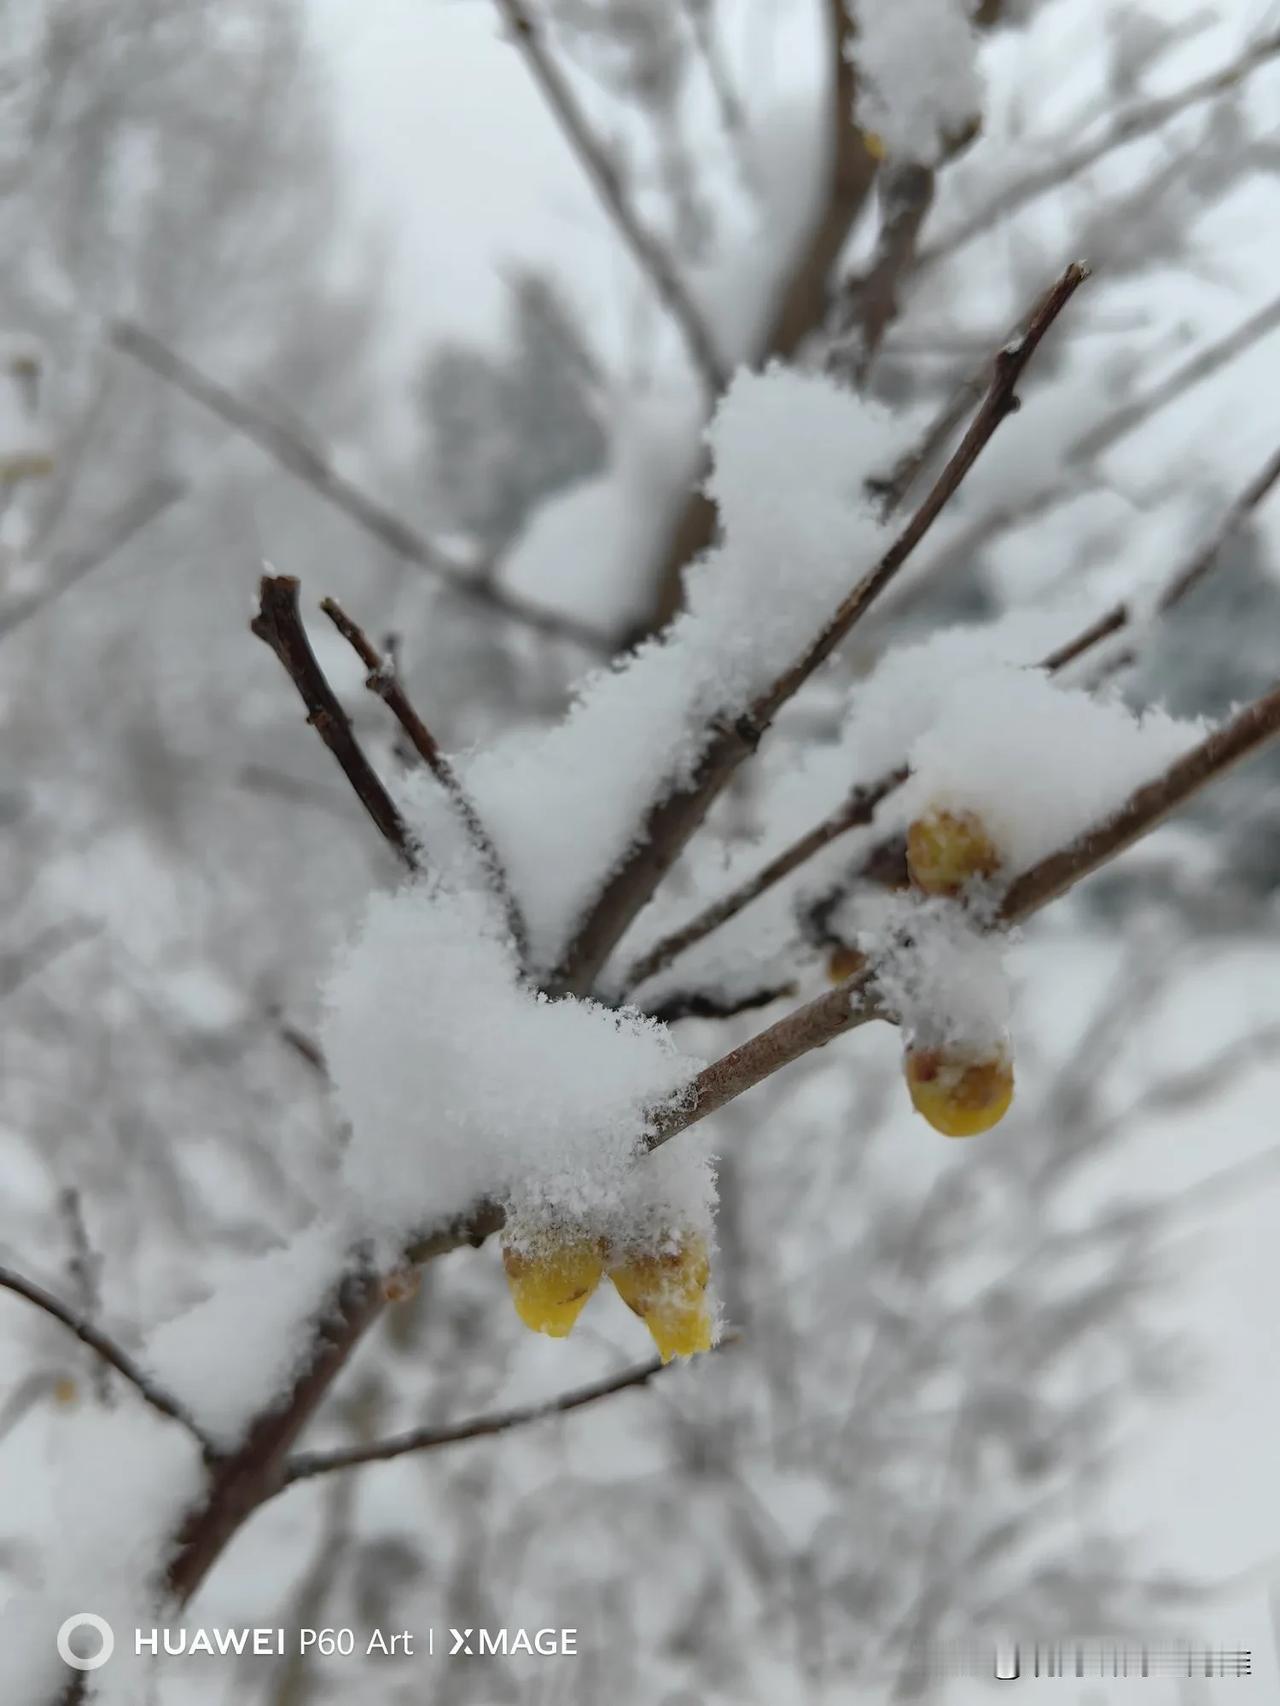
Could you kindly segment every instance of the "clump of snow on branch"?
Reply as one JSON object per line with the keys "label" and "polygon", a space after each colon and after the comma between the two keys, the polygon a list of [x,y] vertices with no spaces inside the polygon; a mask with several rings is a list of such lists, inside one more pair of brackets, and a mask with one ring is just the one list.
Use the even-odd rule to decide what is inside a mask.
{"label": "clump of snow on branch", "polygon": [[[565,720],[548,732],[519,734],[463,764],[464,780],[494,838],[528,918],[534,967],[543,971],[555,962],[582,914],[637,841],[650,806],[690,779],[704,750],[711,722],[741,714],[816,637],[849,589],[880,553],[884,530],[864,495],[866,478],[890,466],[906,444],[906,430],[882,410],[820,378],[774,367],[735,378],[707,432],[715,463],[708,489],[720,509],[724,538],[688,572],[686,609],[664,634],[644,644],[619,666],[589,675]],[[436,823],[431,805],[419,814],[428,843]]]}
{"label": "clump of snow on branch", "polygon": [[938,160],[950,139],[963,132],[980,112],[982,91],[977,64],[977,44],[967,0],[849,0],[848,8],[856,32],[849,49],[859,71],[856,122],[880,138],[891,159],[932,164]]}
{"label": "clump of snow on branch", "polygon": [[319,1222],[284,1246],[250,1258],[238,1254],[213,1285],[207,1298],[154,1329],[146,1342],[142,1358],[165,1390],[179,1399],[221,1449],[234,1449],[250,1419],[284,1391],[297,1371],[296,1357],[306,1355],[309,1338],[303,1328],[315,1314],[343,1261],[347,1242],[340,1228]]}
{"label": "clump of snow on branch", "polygon": [[905,1041],[927,1047],[945,1047],[987,1055],[1005,1040],[1009,1024],[1010,998],[1002,938],[982,933],[973,918],[948,899],[922,899],[908,894],[873,897],[861,910],[862,924],[853,934],[855,943],[875,968],[874,994],[899,1022]]}
{"label": "clump of snow on branch", "polygon": [[1011,611],[990,622],[958,625],[941,629],[916,643],[893,648],[885,654],[868,677],[853,684],[837,751],[849,781],[869,782],[903,762],[912,744],[940,723],[955,701],[983,695],[984,685],[996,675],[1036,664],[1097,614],[1095,602],[1074,600],[1043,609]]}
{"label": "clump of snow on branch", "polygon": [[1038,670],[1003,668],[979,681],[962,681],[940,699],[932,726],[910,745],[911,775],[898,804],[898,815],[908,819],[931,807],[976,811],[1001,853],[1004,873],[1011,877],[1113,815],[1135,788],[1152,779],[1206,734],[1203,722],[1178,720],[1155,708],[1137,715],[1116,698],[1095,698],[1057,683]]}
{"label": "clump of snow on branch", "polygon": [[551,1001],[520,979],[509,943],[486,895],[420,882],[372,898],[361,927],[330,975],[322,1040],[339,1108],[352,1127],[341,1190],[353,1213],[352,1233],[395,1238],[491,1198],[528,1205],[539,1201],[584,1220],[617,1198],[633,1166],[648,1117],[682,1093],[700,1065],[679,1052],[663,1028],[638,1014],[570,1000]]}

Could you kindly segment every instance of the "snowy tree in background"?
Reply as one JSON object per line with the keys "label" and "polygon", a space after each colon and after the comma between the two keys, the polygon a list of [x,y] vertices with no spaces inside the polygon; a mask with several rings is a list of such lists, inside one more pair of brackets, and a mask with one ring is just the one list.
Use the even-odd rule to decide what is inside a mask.
{"label": "snowy tree in background", "polygon": [[[1217,245],[1213,219],[1274,160],[1254,91],[1273,92],[1278,41],[1227,17],[1096,5],[790,4],[819,35],[822,74],[799,111],[771,112],[743,75],[730,4],[495,6],[568,142],[643,304],[619,342],[579,304],[577,281],[514,265],[508,345],[431,351],[418,391],[427,437],[394,465],[331,450],[369,428],[369,302],[299,247],[334,198],[297,16],[288,8],[90,11],[27,7],[51,80],[13,149],[23,220],[48,239],[7,285],[10,323],[45,349],[53,475],[22,481],[18,563],[0,629],[27,640],[6,691],[12,942],[6,977],[6,1330],[16,1373],[1,1425],[13,1475],[1,1670],[12,1699],[360,1699],[697,1701],[907,1699],[926,1691],[929,1646],[981,1630],[1155,1629],[1185,1616],[1187,1584],[1159,1577],[1106,1507],[1126,1428],[1155,1428],[1177,1359],[1159,1310],[1181,1195],[1131,1191],[1122,1157],[1176,1116],[1210,1121],[1224,1085],[1274,1076],[1274,994],[1226,1001],[1191,1055],[1160,1051],[1180,941],[1201,988],[1233,986],[1232,943],[1190,930],[1259,794],[1260,763],[1207,792],[1207,833],[1152,831],[1280,727],[1274,667],[1221,684],[1196,602],[1266,610],[1270,578],[1248,532],[1280,473],[1272,444],[1170,443],[1158,430],[1279,322],[1267,306],[1189,332],[1177,288]],[[583,1659],[329,1668],[301,1654],[204,1670],[116,1660],[67,1684],[52,1635],[74,1601],[126,1628],[178,1622],[193,1594],[205,1623],[577,1626]],[[1060,999],[1089,927],[1069,890],[1141,840],[1121,874],[1173,861],[1180,912],[1151,879],[1113,889],[1111,940]],[[283,668],[268,679],[242,631],[248,562],[268,556],[252,627]],[[1188,637],[1170,706],[1160,656]],[[1232,1152],[1216,1190],[1261,1170]],[[298,586],[327,599],[308,635]],[[1237,915],[1256,930],[1267,918],[1252,887]],[[90,554],[58,560],[73,521]]]}

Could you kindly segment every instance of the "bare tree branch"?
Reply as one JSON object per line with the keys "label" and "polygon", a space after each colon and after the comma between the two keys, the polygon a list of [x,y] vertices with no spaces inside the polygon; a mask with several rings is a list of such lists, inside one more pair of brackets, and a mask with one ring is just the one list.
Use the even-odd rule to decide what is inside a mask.
{"label": "bare tree branch", "polygon": [[1066,451],[1069,462],[1093,460],[1148,420],[1151,416],[1224,367],[1254,344],[1280,326],[1280,301],[1278,297],[1248,318],[1231,332],[1195,353],[1163,381],[1077,438]]}
{"label": "bare tree branch", "polygon": [[713,732],[691,786],[666,798],[651,810],[635,852],[609,881],[572,940],[551,982],[554,990],[581,994],[590,988],[608,956],[641,907],[648,900],[716,798],[744,760],[752,754],[775,715],[825,661],[896,576],[953,496],[1002,422],[1019,407],[1015,388],[1037,347],[1090,272],[1085,263],[1072,263],[1043,297],[1028,321],[1027,332],[997,354],[986,394],[970,426],[917,511],[875,567],[858,581],[806,652],[768,688],[736,723]]}
{"label": "bare tree branch", "polygon": [[646,228],[627,194],[619,168],[601,141],[595,136],[571,86],[555,60],[542,32],[521,0],[495,0],[532,75],[629,251],[649,280],[680,331],[691,360],[708,394],[714,398],[725,388],[729,375],[702,315],[680,275],[672,255],[654,233]]}
{"label": "bare tree branch", "polygon": [[899,289],[914,267],[919,236],[933,202],[937,177],[934,168],[910,162],[889,165],[880,173],[880,197],[884,209],[875,253],[862,277],[848,282],[841,292],[838,336],[827,356],[827,371],[863,388],[885,336],[899,311]]}
{"label": "bare tree branch", "polygon": [[[1067,470],[1094,459],[1202,381],[1209,378],[1274,329],[1280,328],[1280,297],[1223,338],[1195,353],[1157,386],[1107,416],[1080,435],[1066,449],[1062,462]],[[956,564],[971,561],[1007,528],[1027,523],[1059,501],[1070,488],[1062,478],[1057,477],[1013,496],[957,532],[909,588],[894,600],[891,613],[898,617],[920,602],[929,592],[935,580],[949,573]],[[928,453],[935,454],[954,428],[953,420]],[[975,381],[969,379],[957,392],[955,402],[960,405]],[[891,491],[897,470],[887,477]],[[911,480],[919,469],[910,469]]]}
{"label": "bare tree branch", "polygon": [[320,607],[355,651],[367,669],[366,687],[386,703],[408,738],[415,753],[428,768],[452,802],[476,852],[502,902],[507,922],[522,961],[527,953],[527,928],[520,906],[511,889],[505,868],[484,822],[451,763],[407,696],[392,661],[379,653],[362,630],[332,598],[324,598]]}
{"label": "bare tree branch", "polygon": [[[831,276],[875,180],[879,161],[868,151],[862,131],[852,120],[857,75],[847,49],[851,23],[845,0],[824,0],[829,75],[828,152],[824,190],[817,216],[803,246],[785,276],[767,322],[749,361],[755,367],[772,358],[789,359],[822,323],[827,311]],[[703,463],[690,468],[687,497],[660,555],[655,601],[640,631],[649,633],[663,627],[681,607],[684,568],[713,541],[717,519],[715,507],[702,488]]]}
{"label": "bare tree branch", "polygon": [[51,605],[112,558],[186,494],[186,486],[175,478],[159,477],[150,481],[113,515],[106,520],[92,546],[52,566],[47,584],[8,610],[0,613],[0,641],[5,638],[37,614]]}
{"label": "bare tree branch", "polygon": [[831,842],[853,828],[870,824],[880,803],[906,780],[909,773],[904,765],[871,785],[857,787],[831,815],[801,836],[745,880],[679,928],[658,941],[629,967],[622,982],[625,990],[636,988],[737,914]]}
{"label": "bare tree branch", "polygon": [[[1277,450],[1265,465],[1225,512],[1214,532],[1201,549],[1171,579],[1162,590],[1154,604],[1154,611],[1161,615],[1178,603],[1199,584],[1211,570],[1227,544],[1280,481],[1280,450]],[[1047,656],[1040,666],[1053,673],[1074,661],[1094,646],[1130,625],[1133,619],[1133,610],[1126,601],[1115,605],[1071,640]],[[1132,660],[1134,653],[1128,652],[1113,660],[1112,667],[1117,668]]]}
{"label": "bare tree branch", "polygon": [[260,611],[250,624],[251,631],[273,650],[293,682],[307,710],[307,718],[336,759],[372,821],[409,870],[418,869],[418,859],[400,813],[358,743],[349,718],[324,675],[307,638],[298,605],[299,582],[293,577],[266,575],[260,581]]}
{"label": "bare tree branch", "polygon": [[1161,776],[1136,791],[1114,817],[1014,879],[1000,907],[1000,921],[1012,924],[1040,908],[1137,841],[1207,785],[1260,750],[1280,733],[1280,684],[1241,711],[1175,763]]}
{"label": "bare tree branch", "polygon": [[992,226],[1038,197],[1060,187],[1082,174],[1110,153],[1158,129],[1185,110],[1238,87],[1252,73],[1280,53],[1280,32],[1274,32],[1251,45],[1228,65],[1170,95],[1149,100],[1114,119],[1093,142],[1073,151],[1057,152],[1052,160],[993,196],[965,221],[964,226],[923,249],[918,262],[921,269],[932,265],[989,231]]}
{"label": "bare tree branch", "polygon": [[786,982],[756,986],[742,993],[727,995],[715,990],[705,989],[679,990],[665,995],[653,1003],[641,1003],[641,1008],[647,1016],[667,1025],[686,1018],[722,1020],[764,1007],[795,992],[794,983]]}
{"label": "bare tree branch", "polygon": [[0,1267],[0,1287],[21,1297],[57,1321],[126,1380],[153,1409],[184,1427],[200,1445],[207,1460],[214,1455],[212,1444],[189,1412],[136,1364],[129,1355],[105,1333],[42,1287],[6,1267]]}
{"label": "bare tree branch", "polygon": [[566,615],[530,603],[508,591],[484,572],[487,565],[466,563],[446,554],[411,526],[339,473],[307,442],[195,368],[143,328],[128,322],[117,322],[111,334],[113,344],[259,446],[270,457],[397,556],[439,577],[461,596],[542,634],[572,641],[597,654],[609,655],[614,648],[608,637]]}
{"label": "bare tree branch", "polygon": [[[286,1467],[283,1486],[320,1475],[479,1438],[489,1437],[583,1408],[622,1391],[645,1386],[670,1366],[656,1358],[612,1376],[583,1386],[552,1399],[476,1417],[446,1427],[413,1429],[386,1439],[329,1452],[313,1452],[296,1455]],[[716,1344],[717,1351],[739,1341],[739,1334],[728,1333]]]}

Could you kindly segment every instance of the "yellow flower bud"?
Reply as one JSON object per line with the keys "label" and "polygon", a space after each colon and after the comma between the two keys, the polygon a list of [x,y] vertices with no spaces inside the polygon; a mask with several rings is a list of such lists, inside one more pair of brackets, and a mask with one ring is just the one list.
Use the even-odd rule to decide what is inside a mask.
{"label": "yellow flower bud", "polygon": [[514,1305],[522,1321],[532,1330],[558,1338],[567,1336],[602,1276],[605,1267],[598,1241],[576,1238],[530,1250],[519,1249],[509,1245],[503,1248],[503,1259]]}
{"label": "yellow flower bud", "polygon": [[610,1269],[610,1276],[621,1298],[646,1324],[664,1363],[712,1349],[713,1321],[706,1292],[710,1276],[710,1262],[704,1241],[695,1237],[673,1250],[651,1255],[634,1256]]}
{"label": "yellow flower bud", "polygon": [[77,1383],[70,1377],[64,1376],[57,1379],[54,1384],[52,1394],[54,1401],[60,1405],[68,1406],[76,1402],[78,1395]]}
{"label": "yellow flower bud", "polygon": [[411,1300],[418,1292],[420,1285],[420,1269],[413,1267],[406,1267],[384,1274],[382,1281],[382,1291],[384,1299],[390,1304],[397,1304]]}
{"label": "yellow flower bud", "polygon": [[887,157],[887,149],[883,139],[878,133],[864,129],[862,133],[862,142],[868,154],[876,161],[881,162]]}
{"label": "yellow flower bud", "polygon": [[935,1048],[908,1048],[903,1067],[914,1108],[937,1130],[950,1137],[968,1137],[990,1129],[1002,1119],[1011,1104],[1014,1084],[1012,1064],[1003,1050],[982,1058],[967,1052]]}
{"label": "yellow flower bud", "polygon": [[842,944],[838,946],[831,952],[827,964],[827,975],[830,982],[837,986],[863,970],[865,963],[865,957],[859,950]]}
{"label": "yellow flower bud", "polygon": [[916,886],[925,893],[936,896],[956,896],[972,878],[993,876],[1001,864],[999,854],[980,818],[974,813],[932,809],[909,825],[906,838],[908,870]]}

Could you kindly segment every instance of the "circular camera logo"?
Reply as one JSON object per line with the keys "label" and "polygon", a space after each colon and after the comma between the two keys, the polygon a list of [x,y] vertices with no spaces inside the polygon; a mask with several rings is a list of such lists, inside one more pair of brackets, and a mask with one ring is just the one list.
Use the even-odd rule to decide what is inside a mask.
{"label": "circular camera logo", "polygon": [[[56,1642],[59,1655],[68,1666],[80,1671],[92,1671],[104,1665],[111,1657],[114,1650],[115,1640],[112,1628],[104,1618],[96,1614],[84,1612],[70,1616],[61,1626],[57,1633]],[[96,1654],[87,1658],[78,1656],[73,1650],[70,1643],[73,1635],[82,1628],[93,1629],[99,1636],[102,1644]]]}

